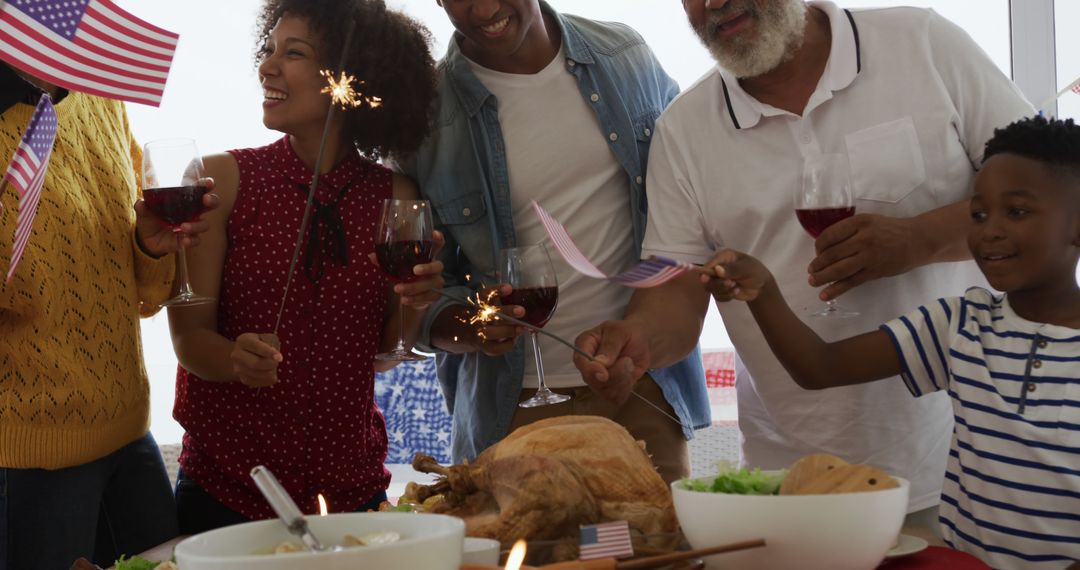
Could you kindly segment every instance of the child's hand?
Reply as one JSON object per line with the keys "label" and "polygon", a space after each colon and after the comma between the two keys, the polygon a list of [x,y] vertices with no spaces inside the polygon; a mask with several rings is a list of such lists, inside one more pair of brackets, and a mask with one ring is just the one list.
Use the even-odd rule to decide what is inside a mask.
{"label": "child's hand", "polygon": [[705,289],[720,303],[732,300],[752,301],[757,298],[761,291],[773,278],[771,272],[757,259],[746,254],[729,249],[723,249],[702,267],[704,272],[701,276],[701,281]]}

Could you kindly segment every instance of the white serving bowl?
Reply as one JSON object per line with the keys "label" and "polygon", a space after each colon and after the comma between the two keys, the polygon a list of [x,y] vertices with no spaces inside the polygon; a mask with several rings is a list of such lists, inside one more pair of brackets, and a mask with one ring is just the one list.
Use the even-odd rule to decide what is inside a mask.
{"label": "white serving bowl", "polygon": [[386,545],[347,548],[336,552],[303,552],[273,555],[268,553],[283,541],[299,543],[298,538],[289,534],[280,520],[265,520],[226,527],[195,535],[179,543],[174,550],[180,570],[292,570],[300,568],[315,570],[353,570],[357,568],[457,570],[461,564],[464,539],[464,524],[461,518],[432,514],[377,512],[335,514],[308,517],[309,528],[324,545],[340,545],[347,533],[357,536],[373,533],[393,531],[400,534],[400,540]]}
{"label": "white serving bowl", "polygon": [[[874,491],[817,495],[744,495],[690,491],[679,481],[672,484],[674,505],[679,523],[690,545],[695,549],[760,538],[765,539],[766,547],[718,555],[706,559],[708,568],[771,570],[872,570],[879,564],[896,541],[905,516],[910,485],[906,479],[894,477],[900,485],[896,488]],[[710,481],[715,477],[705,477],[698,480]]]}
{"label": "white serving bowl", "polygon": [[497,566],[499,563],[501,545],[499,541],[490,538],[466,537],[464,540],[463,563],[493,566]]}

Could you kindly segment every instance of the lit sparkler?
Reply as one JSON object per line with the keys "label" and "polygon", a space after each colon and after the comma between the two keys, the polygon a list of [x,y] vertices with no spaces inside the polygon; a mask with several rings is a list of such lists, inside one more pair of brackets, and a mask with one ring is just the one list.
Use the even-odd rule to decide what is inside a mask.
{"label": "lit sparkler", "polygon": [[[529,329],[545,335],[570,348],[590,361],[595,361],[595,358],[564,339],[543,329],[521,320],[507,315],[500,312],[500,306],[490,303],[498,294],[497,290],[492,290],[483,296],[478,292],[472,297],[465,299],[461,299],[442,290],[435,290],[438,294],[452,301],[476,308],[475,313],[470,317],[461,319],[465,324],[474,325],[480,324],[485,325],[490,324],[497,320],[503,320]],[[687,427],[682,421],[667,412],[631,388],[631,394],[663,415],[680,426]],[[484,339],[482,330],[478,335]]]}
{"label": "lit sparkler", "polygon": [[[330,94],[332,103],[339,106],[343,111],[351,107],[354,108],[366,103],[369,108],[376,108],[382,105],[381,97],[369,96],[355,90],[353,84],[357,82],[356,77],[340,70],[339,78],[335,78],[333,71],[329,70],[321,70],[320,74],[327,78],[328,86],[323,88],[320,92]],[[360,80],[358,84],[364,84]]]}

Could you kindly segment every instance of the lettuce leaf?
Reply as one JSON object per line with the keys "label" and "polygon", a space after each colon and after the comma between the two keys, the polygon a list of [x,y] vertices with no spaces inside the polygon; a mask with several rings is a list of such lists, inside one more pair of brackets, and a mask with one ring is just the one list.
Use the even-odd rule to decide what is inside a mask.
{"label": "lettuce leaf", "polygon": [[123,555],[116,561],[115,570],[154,570],[160,563],[147,560],[139,556],[135,556],[128,558]]}
{"label": "lettuce leaf", "polygon": [[730,468],[724,469],[712,480],[707,479],[683,480],[683,487],[693,491],[704,492],[753,495],[777,495],[786,472],[772,473],[765,473],[760,469]]}

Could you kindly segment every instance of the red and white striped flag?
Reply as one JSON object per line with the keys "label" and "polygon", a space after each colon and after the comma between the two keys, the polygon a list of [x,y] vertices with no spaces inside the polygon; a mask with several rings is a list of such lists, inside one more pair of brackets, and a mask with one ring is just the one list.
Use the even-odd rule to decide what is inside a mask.
{"label": "red and white striped flag", "polygon": [[564,227],[533,200],[532,205],[555,248],[567,263],[578,272],[590,277],[609,280],[633,288],[648,288],[661,285],[693,268],[691,264],[663,257],[655,256],[641,262],[631,269],[618,275],[610,277],[590,262],[575,244]]}
{"label": "red and white striped flag", "polygon": [[602,558],[623,558],[632,557],[634,553],[629,530],[628,522],[623,520],[584,526],[580,526],[580,550],[579,559],[584,561]]}
{"label": "red and white striped flag", "polygon": [[57,118],[49,95],[43,93],[29,124],[6,172],[4,179],[16,188],[20,196],[11,260],[5,281],[10,281],[25,249],[29,239],[57,129]]}
{"label": "red and white striped flag", "polygon": [[152,25],[131,15],[109,0],[0,0],[0,58],[13,66],[55,85],[104,97],[159,106],[177,43],[178,35]]}

